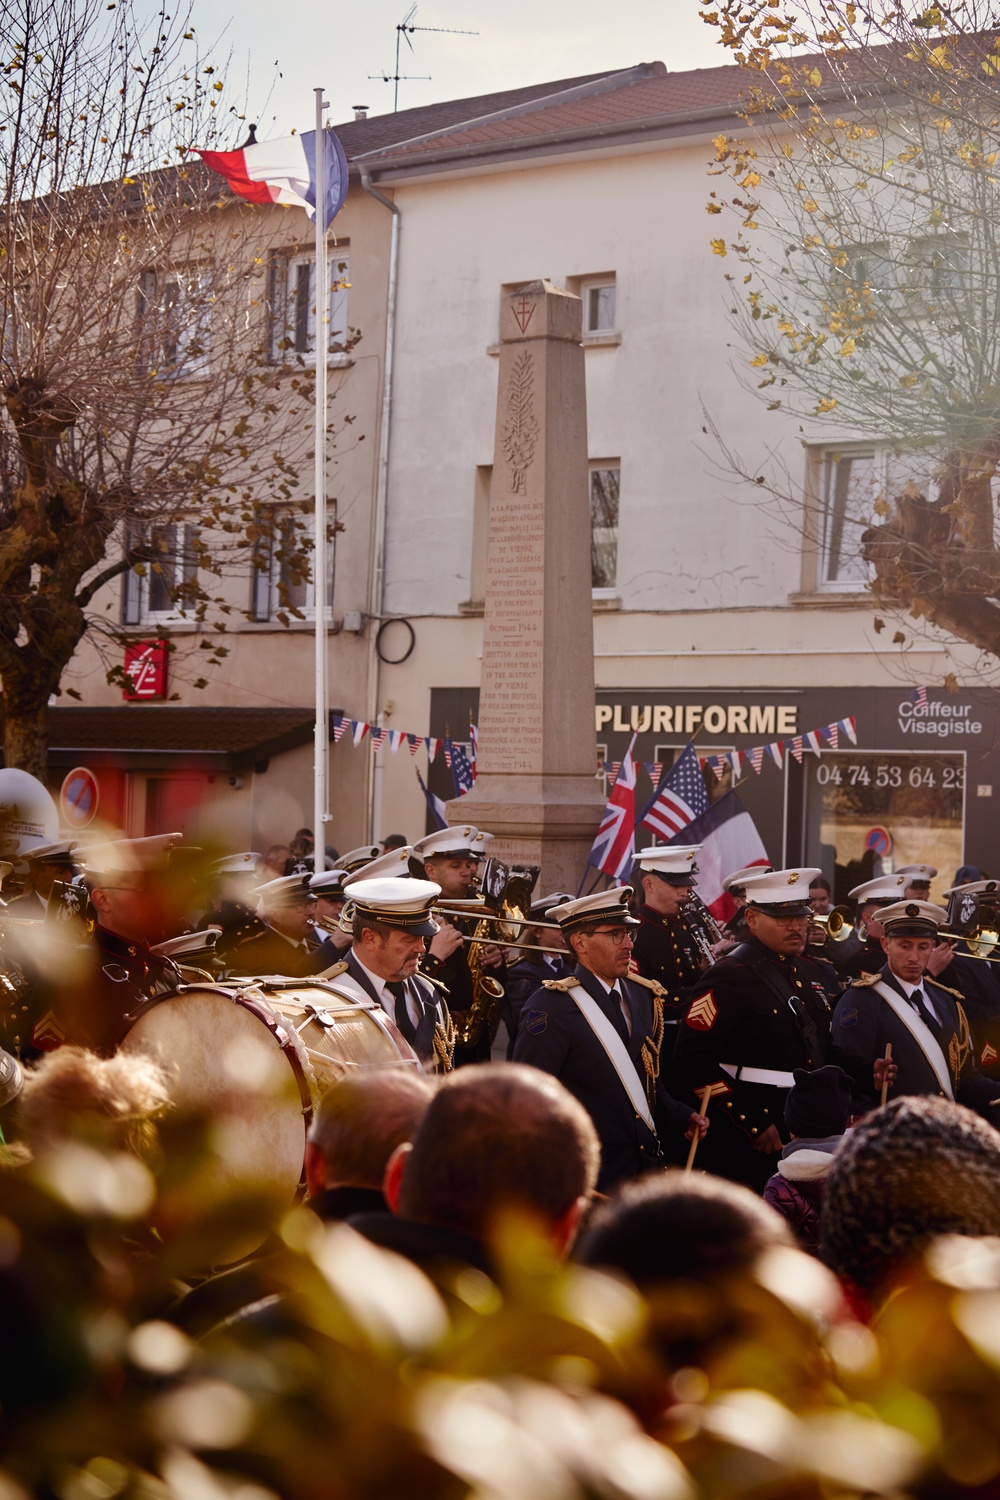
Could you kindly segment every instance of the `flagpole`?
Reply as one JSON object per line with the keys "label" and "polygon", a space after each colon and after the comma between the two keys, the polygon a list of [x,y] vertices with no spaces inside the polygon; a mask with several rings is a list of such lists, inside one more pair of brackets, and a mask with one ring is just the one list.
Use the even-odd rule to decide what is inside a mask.
{"label": "flagpole", "polygon": [[328,815],[328,770],[329,764],[327,628],[326,501],[325,449],[326,443],[328,335],[328,290],[326,218],[327,174],[323,111],[328,107],[323,88],[316,88],[315,93],[315,158],[316,168],[315,253],[316,270],[315,353],[315,518],[314,541],[315,667],[315,725],[313,813],[314,869],[317,873],[326,869],[325,830]]}

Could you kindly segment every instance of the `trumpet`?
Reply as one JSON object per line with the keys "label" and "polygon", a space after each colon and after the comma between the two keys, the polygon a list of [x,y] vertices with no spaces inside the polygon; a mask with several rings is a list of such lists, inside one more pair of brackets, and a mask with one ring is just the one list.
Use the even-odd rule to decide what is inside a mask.
{"label": "trumpet", "polygon": [[[810,925],[824,927],[826,931],[823,941],[827,939],[838,943],[848,940],[857,928],[859,938],[863,938],[862,925],[855,923],[854,914],[849,907],[839,906],[824,914],[814,913],[809,918]],[[822,946],[822,942],[813,941],[811,946]]]}

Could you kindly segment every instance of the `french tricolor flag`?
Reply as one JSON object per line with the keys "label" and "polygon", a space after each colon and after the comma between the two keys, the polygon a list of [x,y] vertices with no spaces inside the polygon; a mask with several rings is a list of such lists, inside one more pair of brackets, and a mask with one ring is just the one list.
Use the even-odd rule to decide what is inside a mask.
{"label": "french tricolor flag", "polygon": [[[303,207],[311,219],[316,217],[316,130],[261,143],[255,142],[237,150],[226,152],[196,151],[207,166],[225,177],[234,193],[253,203],[274,203]],[[329,227],[344,201],[348,186],[348,166],[342,146],[334,131],[327,129],[322,132],[326,163],[326,202],[324,227]]]}

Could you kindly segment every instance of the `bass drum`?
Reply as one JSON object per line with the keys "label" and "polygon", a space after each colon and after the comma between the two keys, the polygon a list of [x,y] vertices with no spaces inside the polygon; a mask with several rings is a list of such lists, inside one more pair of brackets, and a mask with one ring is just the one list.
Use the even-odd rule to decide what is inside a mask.
{"label": "bass drum", "polygon": [[153,1055],[172,1077],[171,1096],[179,1110],[208,1117],[211,1159],[196,1168],[197,1187],[206,1189],[207,1202],[234,1189],[261,1189],[292,1205],[301,1187],[306,1136],[315,1106],[326,1089],[351,1069],[392,1066],[422,1069],[418,1057],[382,1009],[373,1002],[356,1001],[317,981],[263,978],[236,985],[191,985],[155,998],[132,1018],[119,1049]]}

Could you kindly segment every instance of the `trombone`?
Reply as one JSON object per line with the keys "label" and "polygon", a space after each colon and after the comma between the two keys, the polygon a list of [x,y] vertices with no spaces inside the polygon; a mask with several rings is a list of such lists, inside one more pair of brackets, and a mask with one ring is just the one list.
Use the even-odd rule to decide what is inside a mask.
{"label": "trombone", "polygon": [[[469,917],[475,919],[477,924],[486,923],[499,927],[503,932],[485,939],[494,946],[546,953],[566,958],[568,949],[520,942],[514,934],[526,927],[541,928],[556,931],[562,930],[557,923],[531,920],[528,916],[519,920],[495,912],[480,900],[473,898],[465,901],[456,897],[446,903],[437,904],[431,908],[431,915],[442,917],[453,925],[455,917]],[[484,938],[459,933],[462,942],[470,945],[475,942],[482,942]]]}
{"label": "trombone", "polygon": [[[957,956],[988,962],[1000,963],[1000,955],[993,956],[993,951],[1000,943],[1000,915],[993,913],[988,920],[979,922],[966,931],[939,930],[936,936],[938,942],[965,942],[969,952]],[[845,942],[860,925],[854,922],[853,914],[848,907],[837,907],[827,914],[813,914],[809,923],[825,927],[829,939],[834,942]]]}

